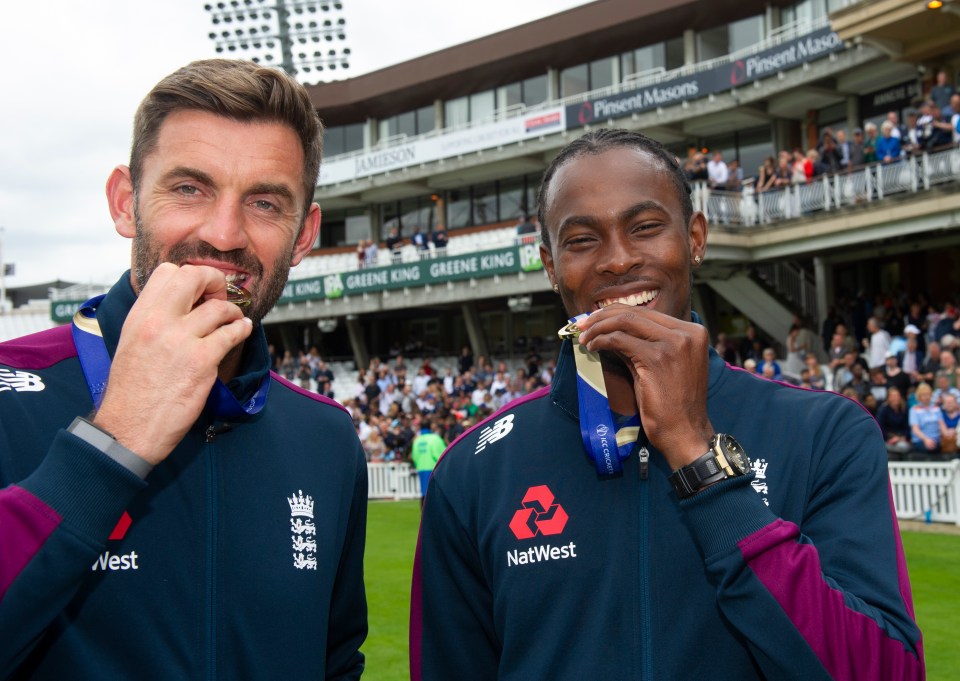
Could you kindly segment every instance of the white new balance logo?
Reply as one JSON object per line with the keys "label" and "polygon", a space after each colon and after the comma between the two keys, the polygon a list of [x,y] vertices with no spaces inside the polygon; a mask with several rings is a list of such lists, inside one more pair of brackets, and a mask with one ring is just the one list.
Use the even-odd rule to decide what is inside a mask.
{"label": "white new balance logo", "polygon": [[0,368],[0,392],[8,391],[25,392],[38,392],[44,390],[45,387],[40,377],[34,374],[23,371],[19,371]]}
{"label": "white new balance logo", "polygon": [[490,426],[485,427],[481,432],[475,452],[475,454],[479,454],[486,446],[501,439],[511,432],[513,426],[514,414],[509,414],[495,422]]}

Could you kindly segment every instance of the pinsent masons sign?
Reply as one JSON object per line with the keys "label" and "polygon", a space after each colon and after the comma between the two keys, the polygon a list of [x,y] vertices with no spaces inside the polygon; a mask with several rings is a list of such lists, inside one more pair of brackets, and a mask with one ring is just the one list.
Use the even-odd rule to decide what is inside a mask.
{"label": "pinsent masons sign", "polygon": [[566,106],[567,130],[595,123],[693,100],[726,91],[827,56],[845,48],[839,36],[827,27],[750,56],[690,75],[676,78],[609,96]]}

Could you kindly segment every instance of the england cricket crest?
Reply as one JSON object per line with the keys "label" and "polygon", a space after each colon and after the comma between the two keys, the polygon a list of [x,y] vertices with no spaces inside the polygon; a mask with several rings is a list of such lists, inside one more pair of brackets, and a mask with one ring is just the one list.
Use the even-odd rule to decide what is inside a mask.
{"label": "england cricket crest", "polygon": [[293,562],[294,567],[298,569],[317,570],[317,556],[316,529],[313,521],[314,517],[314,501],[310,495],[304,495],[301,489],[296,494],[287,498],[290,509],[290,522]]}

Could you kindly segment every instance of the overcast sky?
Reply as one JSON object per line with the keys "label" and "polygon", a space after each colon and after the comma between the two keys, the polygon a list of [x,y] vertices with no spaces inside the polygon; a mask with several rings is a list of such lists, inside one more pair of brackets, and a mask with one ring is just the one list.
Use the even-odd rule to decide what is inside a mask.
{"label": "overcast sky", "polygon": [[[191,60],[217,56],[208,34],[212,28],[203,0],[38,0],[6,3],[0,53],[5,72],[0,105],[0,241],[2,262],[15,264],[16,274],[5,279],[9,288],[59,280],[111,285],[129,265],[130,242],[115,233],[103,195],[106,178],[115,165],[128,162],[132,116],[140,100],[159,79]],[[349,74],[358,75],[583,4],[586,0],[487,0],[477,3],[453,3],[446,0],[344,0],[347,40],[353,54]]]}

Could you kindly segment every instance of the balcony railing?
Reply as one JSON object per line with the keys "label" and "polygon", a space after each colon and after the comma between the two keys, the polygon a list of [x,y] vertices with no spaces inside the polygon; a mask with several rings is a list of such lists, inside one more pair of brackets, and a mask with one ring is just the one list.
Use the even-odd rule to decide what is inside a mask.
{"label": "balcony railing", "polygon": [[773,223],[821,212],[827,212],[881,200],[892,195],[924,191],[938,185],[960,181],[960,148],[953,147],[943,150],[924,153],[887,164],[875,163],[847,172],[828,174],[814,178],[807,184],[790,185],[758,194],[751,184],[739,192],[715,191],[700,182],[695,184],[693,194],[694,208],[703,212],[712,224],[748,227]]}

